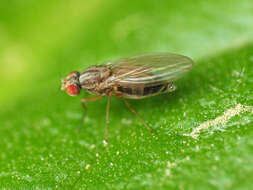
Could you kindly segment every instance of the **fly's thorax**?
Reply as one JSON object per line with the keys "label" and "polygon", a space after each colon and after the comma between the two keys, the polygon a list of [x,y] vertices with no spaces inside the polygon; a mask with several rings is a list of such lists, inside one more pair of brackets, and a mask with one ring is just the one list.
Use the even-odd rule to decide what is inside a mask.
{"label": "fly's thorax", "polygon": [[85,70],[85,71],[81,73],[79,78],[80,84],[83,89],[91,90],[95,89],[111,75],[111,70],[106,66],[94,66]]}

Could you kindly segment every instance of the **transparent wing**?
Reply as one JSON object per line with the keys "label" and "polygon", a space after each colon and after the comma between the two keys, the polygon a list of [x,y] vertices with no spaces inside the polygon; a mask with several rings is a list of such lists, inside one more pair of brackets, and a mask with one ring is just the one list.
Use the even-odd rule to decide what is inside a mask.
{"label": "transparent wing", "polygon": [[113,62],[107,64],[112,70],[113,75],[111,81],[115,82],[135,84],[150,84],[155,83],[155,84],[174,81],[179,78],[187,72],[193,67],[193,61],[188,57],[176,54],[166,53],[147,53],[117,60]]}

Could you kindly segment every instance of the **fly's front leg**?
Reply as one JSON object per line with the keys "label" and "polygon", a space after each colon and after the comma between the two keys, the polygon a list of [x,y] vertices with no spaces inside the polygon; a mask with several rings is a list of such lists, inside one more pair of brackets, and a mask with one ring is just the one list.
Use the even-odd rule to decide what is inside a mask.
{"label": "fly's front leg", "polygon": [[95,101],[101,98],[101,96],[92,96],[94,97],[85,98],[81,99],[81,104],[83,108],[83,121],[81,125],[78,130],[80,131],[82,125],[85,120],[85,117],[87,112],[87,108],[85,104],[87,102]]}

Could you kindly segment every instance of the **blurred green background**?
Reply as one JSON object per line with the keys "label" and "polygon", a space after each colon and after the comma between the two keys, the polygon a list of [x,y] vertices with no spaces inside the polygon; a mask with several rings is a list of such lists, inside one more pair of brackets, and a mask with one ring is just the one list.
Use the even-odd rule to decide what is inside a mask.
{"label": "blurred green background", "polygon": [[[13,0],[0,2],[0,158],[0,189],[7,189],[169,189],[248,189],[252,188],[253,172],[253,113],[252,109],[253,103],[253,2],[249,0],[214,0],[140,1],[102,0],[84,1],[79,0],[69,1],[47,0],[41,1],[23,0]],[[195,66],[189,74],[177,82],[178,90],[172,93],[138,101],[129,101],[156,132],[153,138],[124,105],[121,100],[113,99],[111,108],[109,142],[107,147],[103,147],[106,98],[88,104],[88,116],[81,132],[75,131],[82,118],[82,111],[79,101],[81,97],[70,97],[64,92],[60,91],[61,79],[72,70],[81,70],[87,67],[134,54],[159,51],[177,53],[189,56],[196,62]],[[224,122],[201,131],[198,139],[184,136],[205,121],[215,119],[228,109],[235,108],[238,104],[248,106],[248,111],[239,111],[238,115]]]}

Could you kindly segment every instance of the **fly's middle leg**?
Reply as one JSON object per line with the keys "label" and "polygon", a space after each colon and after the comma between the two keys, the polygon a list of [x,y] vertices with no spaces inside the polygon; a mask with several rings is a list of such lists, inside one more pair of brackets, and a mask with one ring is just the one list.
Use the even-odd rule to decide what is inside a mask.
{"label": "fly's middle leg", "polygon": [[107,105],[106,110],[106,122],[105,135],[105,139],[107,143],[108,141],[108,133],[109,119],[110,104],[111,100],[111,93],[108,97]]}

